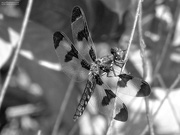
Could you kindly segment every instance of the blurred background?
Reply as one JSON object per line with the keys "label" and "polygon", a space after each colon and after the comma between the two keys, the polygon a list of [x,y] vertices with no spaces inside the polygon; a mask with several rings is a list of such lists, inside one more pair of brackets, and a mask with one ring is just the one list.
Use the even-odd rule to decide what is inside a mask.
{"label": "blurred background", "polygon": [[[35,135],[39,134],[46,135],[51,135],[55,125],[59,125],[57,133],[61,135],[102,135],[106,134],[107,128],[107,122],[106,118],[96,112],[92,112],[89,105],[81,118],[77,122],[73,122],[73,116],[80,97],[85,86],[86,81],[75,84],[66,103],[64,113],[62,110],[62,105],[64,98],[68,91],[68,87],[71,80],[64,72],[60,71],[60,64],[55,52],[53,45],[53,33],[56,31],[64,31],[72,41],[71,26],[71,13],[73,6],[78,5],[84,10],[92,38],[95,44],[98,56],[102,56],[108,52],[112,46],[126,49],[133,25],[138,2],[138,0],[47,0],[39,1],[34,0],[26,31],[18,59],[0,110],[0,135]],[[180,135],[180,85],[179,81],[175,86],[171,85],[176,82],[180,71],[180,2],[177,0],[144,0],[142,4],[142,32],[146,48],[145,52],[147,59],[147,74],[146,81],[151,85],[152,91],[149,97],[149,104],[150,116],[152,120],[155,135]],[[6,77],[20,36],[20,32],[28,0],[1,0],[0,11],[0,84],[1,90]],[[149,130],[145,130],[146,126],[148,125],[144,98],[135,98],[123,95],[118,95],[128,107],[129,114],[129,118],[127,122],[115,122],[113,129],[113,135],[150,135]],[[126,72],[138,77],[142,77],[143,71],[141,56],[140,52],[138,26],[135,33],[129,55],[129,59],[126,66]],[[55,124],[60,113],[62,117],[58,124]],[[110,87],[116,87],[114,82],[114,84]]]}

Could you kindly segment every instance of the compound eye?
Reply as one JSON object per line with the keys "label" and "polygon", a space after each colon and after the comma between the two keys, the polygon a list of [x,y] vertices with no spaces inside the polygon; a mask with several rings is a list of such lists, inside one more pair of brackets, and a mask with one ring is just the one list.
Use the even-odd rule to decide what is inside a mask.
{"label": "compound eye", "polygon": [[119,60],[119,57],[117,56],[114,58],[117,60]]}
{"label": "compound eye", "polygon": [[120,54],[116,56],[116,60],[122,60],[123,59],[123,55]]}
{"label": "compound eye", "polygon": [[111,54],[115,54],[116,50],[113,48],[111,48]]}

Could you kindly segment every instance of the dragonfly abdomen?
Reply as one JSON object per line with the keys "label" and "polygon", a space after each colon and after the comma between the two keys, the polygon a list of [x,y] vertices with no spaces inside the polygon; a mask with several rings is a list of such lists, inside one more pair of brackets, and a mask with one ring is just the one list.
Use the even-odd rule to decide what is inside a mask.
{"label": "dragonfly abdomen", "polygon": [[93,78],[92,81],[88,80],[86,84],[86,86],[83,93],[79,103],[76,109],[76,111],[73,117],[73,120],[76,121],[83,113],[90,99],[92,94],[94,91],[96,84],[95,80]]}

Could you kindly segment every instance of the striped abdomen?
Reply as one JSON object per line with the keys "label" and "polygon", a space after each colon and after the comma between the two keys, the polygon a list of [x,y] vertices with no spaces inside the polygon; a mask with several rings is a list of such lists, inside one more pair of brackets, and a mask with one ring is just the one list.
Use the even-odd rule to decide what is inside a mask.
{"label": "striped abdomen", "polygon": [[94,91],[96,84],[96,82],[94,78],[91,80],[87,80],[86,86],[83,93],[79,103],[76,109],[76,111],[74,115],[73,120],[76,121],[83,113],[90,99],[92,94]]}

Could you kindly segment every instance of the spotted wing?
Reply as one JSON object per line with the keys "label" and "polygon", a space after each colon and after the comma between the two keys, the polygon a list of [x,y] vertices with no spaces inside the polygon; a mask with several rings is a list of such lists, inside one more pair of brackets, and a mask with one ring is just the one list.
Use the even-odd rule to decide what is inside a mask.
{"label": "spotted wing", "polygon": [[120,74],[119,77],[119,79],[117,83],[118,88],[117,91],[124,94],[137,97],[142,97],[149,96],[151,92],[151,89],[148,83],[145,81],[139,78],[131,76],[131,75],[124,74]]}
{"label": "spotted wing", "polygon": [[76,109],[76,111],[74,115],[73,120],[76,121],[83,113],[90,99],[92,94],[93,94],[96,84],[96,81],[94,76],[89,76],[89,77],[86,84],[84,91],[78,105]]}
{"label": "spotted wing", "polygon": [[81,53],[82,55],[83,53],[84,57],[90,56],[91,60],[94,61],[96,60],[96,56],[95,47],[94,45],[91,37],[89,31],[85,16],[83,11],[80,7],[76,6],[75,6],[72,11],[71,25],[72,31],[74,42],[77,47]]}
{"label": "spotted wing", "polygon": [[56,53],[59,58],[61,66],[62,66],[62,70],[70,77],[77,75],[77,80],[84,80],[84,78],[87,78],[88,70],[90,69],[90,65],[81,55],[70,40],[64,33],[60,32],[55,32],[53,36],[54,46]]}
{"label": "spotted wing", "polygon": [[[94,91],[93,97],[90,101],[90,103],[92,106],[96,106],[98,108],[98,112],[106,117],[108,120],[109,121],[113,119],[124,122],[127,121],[128,117],[128,111],[126,106],[120,98],[116,96],[116,95],[108,86],[103,83],[102,85],[97,87],[97,90]],[[114,105],[115,103],[115,107]]]}

